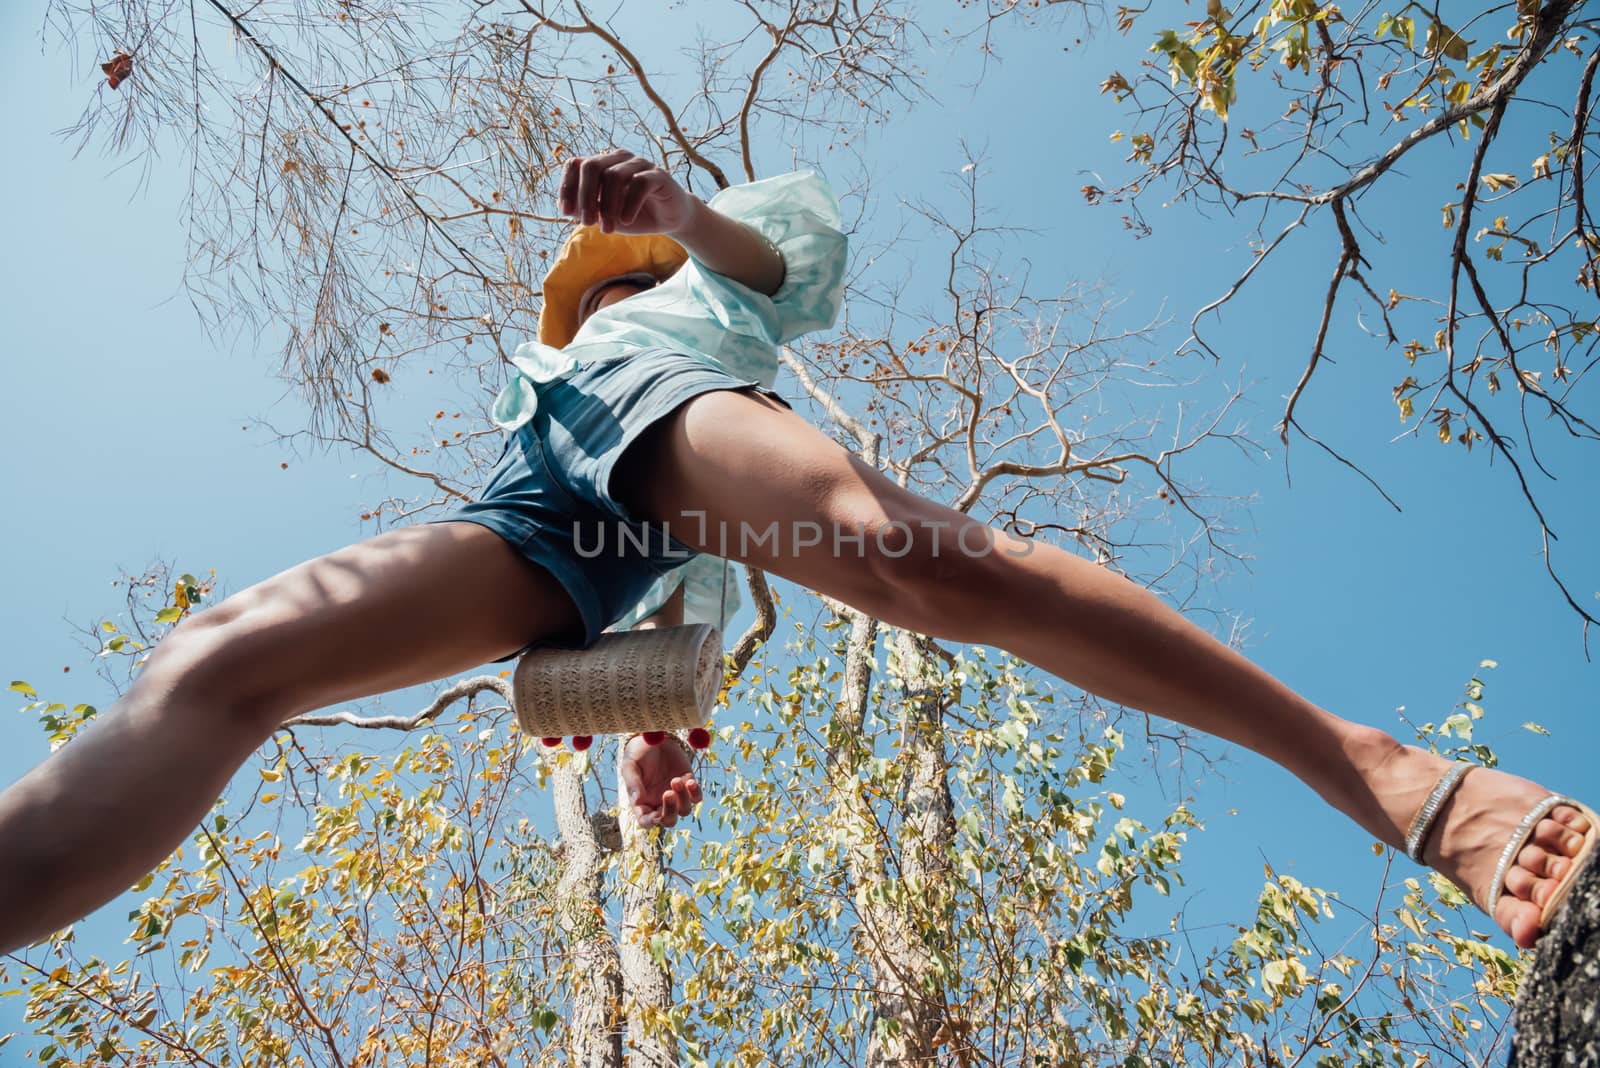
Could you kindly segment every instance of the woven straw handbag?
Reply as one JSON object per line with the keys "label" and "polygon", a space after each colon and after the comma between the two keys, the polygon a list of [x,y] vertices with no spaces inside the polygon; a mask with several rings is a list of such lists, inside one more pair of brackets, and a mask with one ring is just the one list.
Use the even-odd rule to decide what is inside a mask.
{"label": "woven straw handbag", "polygon": [[723,562],[717,626],[702,623],[605,633],[587,649],[539,646],[520,657],[513,678],[513,703],[521,730],[554,746],[563,737],[572,737],[575,748],[586,749],[595,735],[643,733],[648,744],[659,744],[667,731],[690,730],[689,744],[699,749],[710,743],[704,727],[724,681],[723,630],[726,624],[728,563]]}
{"label": "woven straw handbag", "polygon": [[521,729],[532,737],[554,738],[695,728],[705,725],[724,679],[722,630],[704,622],[652,629],[606,633],[588,649],[536,648],[521,656],[513,676],[513,701]]}

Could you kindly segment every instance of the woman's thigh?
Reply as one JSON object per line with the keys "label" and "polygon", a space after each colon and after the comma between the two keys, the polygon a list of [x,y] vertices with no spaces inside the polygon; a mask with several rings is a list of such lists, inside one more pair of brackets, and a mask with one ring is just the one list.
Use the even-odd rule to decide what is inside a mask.
{"label": "woman's thigh", "polygon": [[[471,522],[443,522],[396,529],[299,564],[243,590],[186,621],[170,653],[211,684],[276,717],[286,717],[338,703],[432,681],[476,667],[545,637],[573,633],[581,624],[572,599],[548,572],[522,557],[506,539]],[[161,665],[162,643],[149,667]]]}
{"label": "woman's thigh", "polygon": [[694,548],[751,564],[894,622],[908,588],[974,580],[973,563],[997,555],[990,530],[971,517],[908,491],[826,436],[793,411],[751,391],[727,390],[701,394],[655,425],[621,460],[612,478],[612,490],[635,515],[670,524],[671,533]]}

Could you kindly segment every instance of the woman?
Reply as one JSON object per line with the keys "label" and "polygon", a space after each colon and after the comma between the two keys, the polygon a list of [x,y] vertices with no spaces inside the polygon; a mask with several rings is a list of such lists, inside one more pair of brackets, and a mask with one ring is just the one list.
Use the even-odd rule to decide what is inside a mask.
{"label": "woman", "polygon": [[[519,376],[496,401],[495,418],[513,434],[480,499],[430,523],[388,532],[275,575],[185,620],[157,647],[131,689],[87,730],[0,795],[0,951],[8,951],[71,923],[129,886],[183,841],[242,762],[289,717],[329,705],[442,678],[543,642],[590,644],[606,626],[718,618],[724,555],[826,594],[890,624],[951,641],[995,645],[1108,700],[1172,719],[1253,749],[1283,765],[1378,839],[1408,851],[1466,890],[1518,946],[1532,946],[1600,834],[1594,812],[1503,772],[1452,763],[1314,706],[1134,584],[1054,546],[1028,543],[906,491],[808,425],[772,392],[776,344],[832,323],[841,301],[845,243],[832,194],[815,174],[794,174],[729,189],[702,203],[646,159],[619,150],[571,161],[562,176],[560,210],[583,224],[551,272],[538,342],[518,349]],[[702,798],[681,748],[628,740],[622,767],[642,822],[670,826]],[[594,536],[610,523],[657,535],[597,553]]]}

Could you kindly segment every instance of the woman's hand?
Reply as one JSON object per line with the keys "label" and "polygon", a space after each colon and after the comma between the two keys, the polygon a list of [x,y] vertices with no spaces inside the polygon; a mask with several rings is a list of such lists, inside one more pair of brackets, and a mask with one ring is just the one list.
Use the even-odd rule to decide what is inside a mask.
{"label": "woman's hand", "polygon": [[690,226],[701,203],[683,188],[668,172],[652,162],[621,148],[602,154],[571,159],[566,164],[559,191],[559,211],[584,224],[598,224],[602,232],[630,234],[674,234]]}
{"label": "woman's hand", "polygon": [[627,800],[639,825],[646,828],[655,826],[672,827],[680,817],[685,817],[703,798],[702,791],[691,770],[689,755],[684,746],[670,736],[654,746],[648,744],[642,736],[635,735],[625,743],[621,757],[620,773],[628,794]]}
{"label": "woman's hand", "polygon": [[786,267],[778,249],[752,229],[716,211],[682,188],[666,170],[628,151],[619,149],[606,153],[569,160],[563,174],[558,200],[560,212],[585,224],[598,224],[605,233],[670,235],[697,258],[702,266],[766,295],[776,294],[785,277]]}

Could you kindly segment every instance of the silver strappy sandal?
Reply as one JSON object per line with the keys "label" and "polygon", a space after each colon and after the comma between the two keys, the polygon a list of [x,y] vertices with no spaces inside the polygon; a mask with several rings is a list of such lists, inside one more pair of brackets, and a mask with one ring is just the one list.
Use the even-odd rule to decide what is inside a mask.
{"label": "silver strappy sandal", "polygon": [[[1554,808],[1560,805],[1570,806],[1580,811],[1590,824],[1584,842],[1565,878],[1541,910],[1539,929],[1543,934],[1566,899],[1577,875],[1592,856],[1600,839],[1600,816],[1580,801],[1551,793],[1526,813],[1513,831],[1499,857],[1488,892],[1487,911],[1492,919],[1504,888],[1505,877],[1539,822]],[[1457,762],[1441,776],[1413,818],[1405,841],[1406,853],[1414,861],[1421,864],[1424,847],[1440,811],[1467,772],[1479,765]]]}

